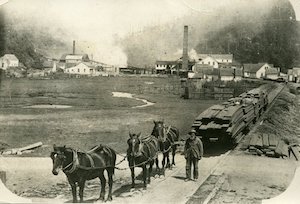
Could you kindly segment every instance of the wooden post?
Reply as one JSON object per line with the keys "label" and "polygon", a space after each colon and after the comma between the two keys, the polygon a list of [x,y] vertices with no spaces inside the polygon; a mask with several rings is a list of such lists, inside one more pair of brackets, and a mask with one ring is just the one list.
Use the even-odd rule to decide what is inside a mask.
{"label": "wooden post", "polygon": [[0,171],[0,181],[1,179],[4,185],[6,184],[6,172],[4,171]]}

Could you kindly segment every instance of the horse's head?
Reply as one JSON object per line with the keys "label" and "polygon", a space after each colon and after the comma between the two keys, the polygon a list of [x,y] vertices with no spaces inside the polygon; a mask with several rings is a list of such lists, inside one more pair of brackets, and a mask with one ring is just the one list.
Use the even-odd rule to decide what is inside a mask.
{"label": "horse's head", "polygon": [[154,121],[154,127],[152,133],[153,136],[157,137],[160,142],[164,142],[166,140],[165,135],[165,130],[164,123],[163,119],[162,121],[155,121],[154,119],[153,123]]}
{"label": "horse's head", "polygon": [[50,156],[53,162],[53,167],[52,172],[54,175],[58,175],[59,171],[64,168],[64,163],[65,163],[67,158],[66,155],[66,147],[64,146],[58,146],[54,145],[53,147],[53,151]]}
{"label": "horse's head", "polygon": [[130,137],[127,141],[129,148],[128,147],[128,152],[130,155],[136,157],[134,156],[139,156],[141,154],[141,150],[140,152],[142,142],[141,141],[141,133],[136,134],[134,133],[129,133],[129,137]]}

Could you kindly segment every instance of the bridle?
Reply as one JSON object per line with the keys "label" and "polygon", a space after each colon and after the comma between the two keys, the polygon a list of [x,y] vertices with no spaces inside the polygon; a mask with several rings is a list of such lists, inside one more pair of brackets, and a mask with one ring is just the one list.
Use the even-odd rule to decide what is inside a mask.
{"label": "bridle", "polygon": [[[63,156],[62,167],[63,172],[68,173],[72,173],[76,170],[79,165],[79,163],[77,151],[76,151],[72,149],[71,150],[73,155],[73,159],[72,162],[71,162],[65,166],[64,167],[65,160],[66,162],[66,157],[63,152],[53,152],[51,153],[51,157],[52,159],[55,158],[55,155]],[[71,169],[68,169],[69,168]]]}
{"label": "bridle", "polygon": [[[142,146],[142,141],[141,143],[140,139],[136,138],[131,138],[131,155],[133,158],[138,157],[141,155],[142,155],[142,150],[141,152]],[[138,141],[139,147],[139,149],[136,153],[135,150],[135,146]]]}

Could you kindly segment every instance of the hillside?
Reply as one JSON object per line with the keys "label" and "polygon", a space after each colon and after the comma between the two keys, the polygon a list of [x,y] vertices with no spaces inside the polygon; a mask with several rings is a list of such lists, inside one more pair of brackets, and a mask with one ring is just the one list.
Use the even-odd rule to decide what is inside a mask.
{"label": "hillside", "polygon": [[56,52],[58,49],[63,50],[67,49],[66,44],[59,39],[47,32],[47,26],[43,27],[37,28],[33,26],[17,26],[22,24],[22,21],[19,19],[10,18],[8,14],[4,12],[1,12],[0,17],[0,43],[1,41],[0,54],[1,56],[7,53],[11,53],[16,55],[20,62],[28,68],[42,68],[43,56],[49,56],[49,50],[52,50],[52,52]]}

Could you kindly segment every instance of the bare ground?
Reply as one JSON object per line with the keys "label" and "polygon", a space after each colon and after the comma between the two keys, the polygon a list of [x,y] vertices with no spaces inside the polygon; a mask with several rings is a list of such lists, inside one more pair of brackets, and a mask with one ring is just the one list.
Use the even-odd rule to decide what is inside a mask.
{"label": "bare ground", "polygon": [[[215,203],[260,203],[264,199],[278,195],[286,189],[292,179],[297,165],[294,160],[275,159],[250,155],[240,149],[233,152],[225,159],[222,155],[214,157],[207,155],[200,163],[200,179],[196,182],[184,182],[185,170],[185,164],[184,159],[181,155],[177,155],[177,166],[171,171],[166,171],[166,177],[156,176],[152,179],[152,183],[145,192],[139,184],[136,190],[130,190],[130,170],[116,172],[114,188],[114,203],[184,203],[192,199],[196,203],[200,203],[200,195],[209,195],[219,178],[224,175],[224,181],[210,202]],[[90,111],[85,114],[86,110],[79,112],[66,111],[53,113],[53,120],[49,121],[50,127],[59,127],[57,131],[62,133],[54,133],[44,138],[46,144],[59,136],[58,142],[69,141],[67,136],[83,131],[83,135],[77,134],[79,141],[70,141],[73,146],[89,147],[89,143],[83,145],[82,141],[90,140],[99,142],[104,141],[109,144],[117,146],[122,151],[122,146],[114,142],[116,138],[103,137],[113,130],[124,134],[128,127],[125,121],[129,120],[132,128],[137,131],[146,129],[148,133],[151,128],[151,120],[157,118],[163,113],[171,121],[182,127],[182,131],[186,131],[193,119],[205,106],[201,105],[201,109],[195,113],[189,112],[191,103],[197,107],[196,101],[192,101],[186,104],[174,99],[173,103],[169,100],[168,106],[164,105],[165,97],[156,97],[154,101],[157,105],[155,109],[146,109],[137,110],[133,113],[125,109],[111,113],[104,110]],[[0,167],[7,171],[7,186],[14,192],[25,197],[29,197],[38,202],[62,202],[71,200],[70,189],[63,174],[56,177],[51,174],[51,160],[47,158],[1,158]],[[7,114],[6,117],[11,118],[4,126],[14,123],[18,124],[18,119],[31,125],[41,122],[52,116],[49,112],[44,117],[42,112],[38,114]],[[87,183],[85,194],[89,202],[94,202],[99,194],[99,182],[95,180]],[[289,117],[299,118],[300,114],[294,103],[284,112],[276,112]],[[115,129],[114,122],[110,125],[104,125],[96,119],[101,116],[114,120],[118,120],[122,128]],[[87,127],[86,121],[92,121],[92,129],[98,133],[93,136],[91,129],[84,129],[82,124]],[[203,192],[197,188],[202,184],[206,185],[207,181],[211,181],[210,187]],[[39,155],[49,154],[50,147],[40,151]],[[179,111],[168,115],[171,109],[179,107]],[[209,180],[209,176],[212,172],[215,177],[215,181]],[[82,120],[73,120],[69,124],[68,119],[77,117]],[[120,167],[126,167],[128,163],[124,162]],[[51,129],[41,133],[49,134]],[[19,130],[21,135],[22,126],[20,123]],[[122,142],[126,141],[126,137],[121,138]],[[107,120],[104,124],[111,124]],[[39,135],[35,131],[33,135]],[[179,122],[185,120],[184,124]],[[67,129],[63,127],[68,124]],[[44,128],[49,128],[45,124]]]}

